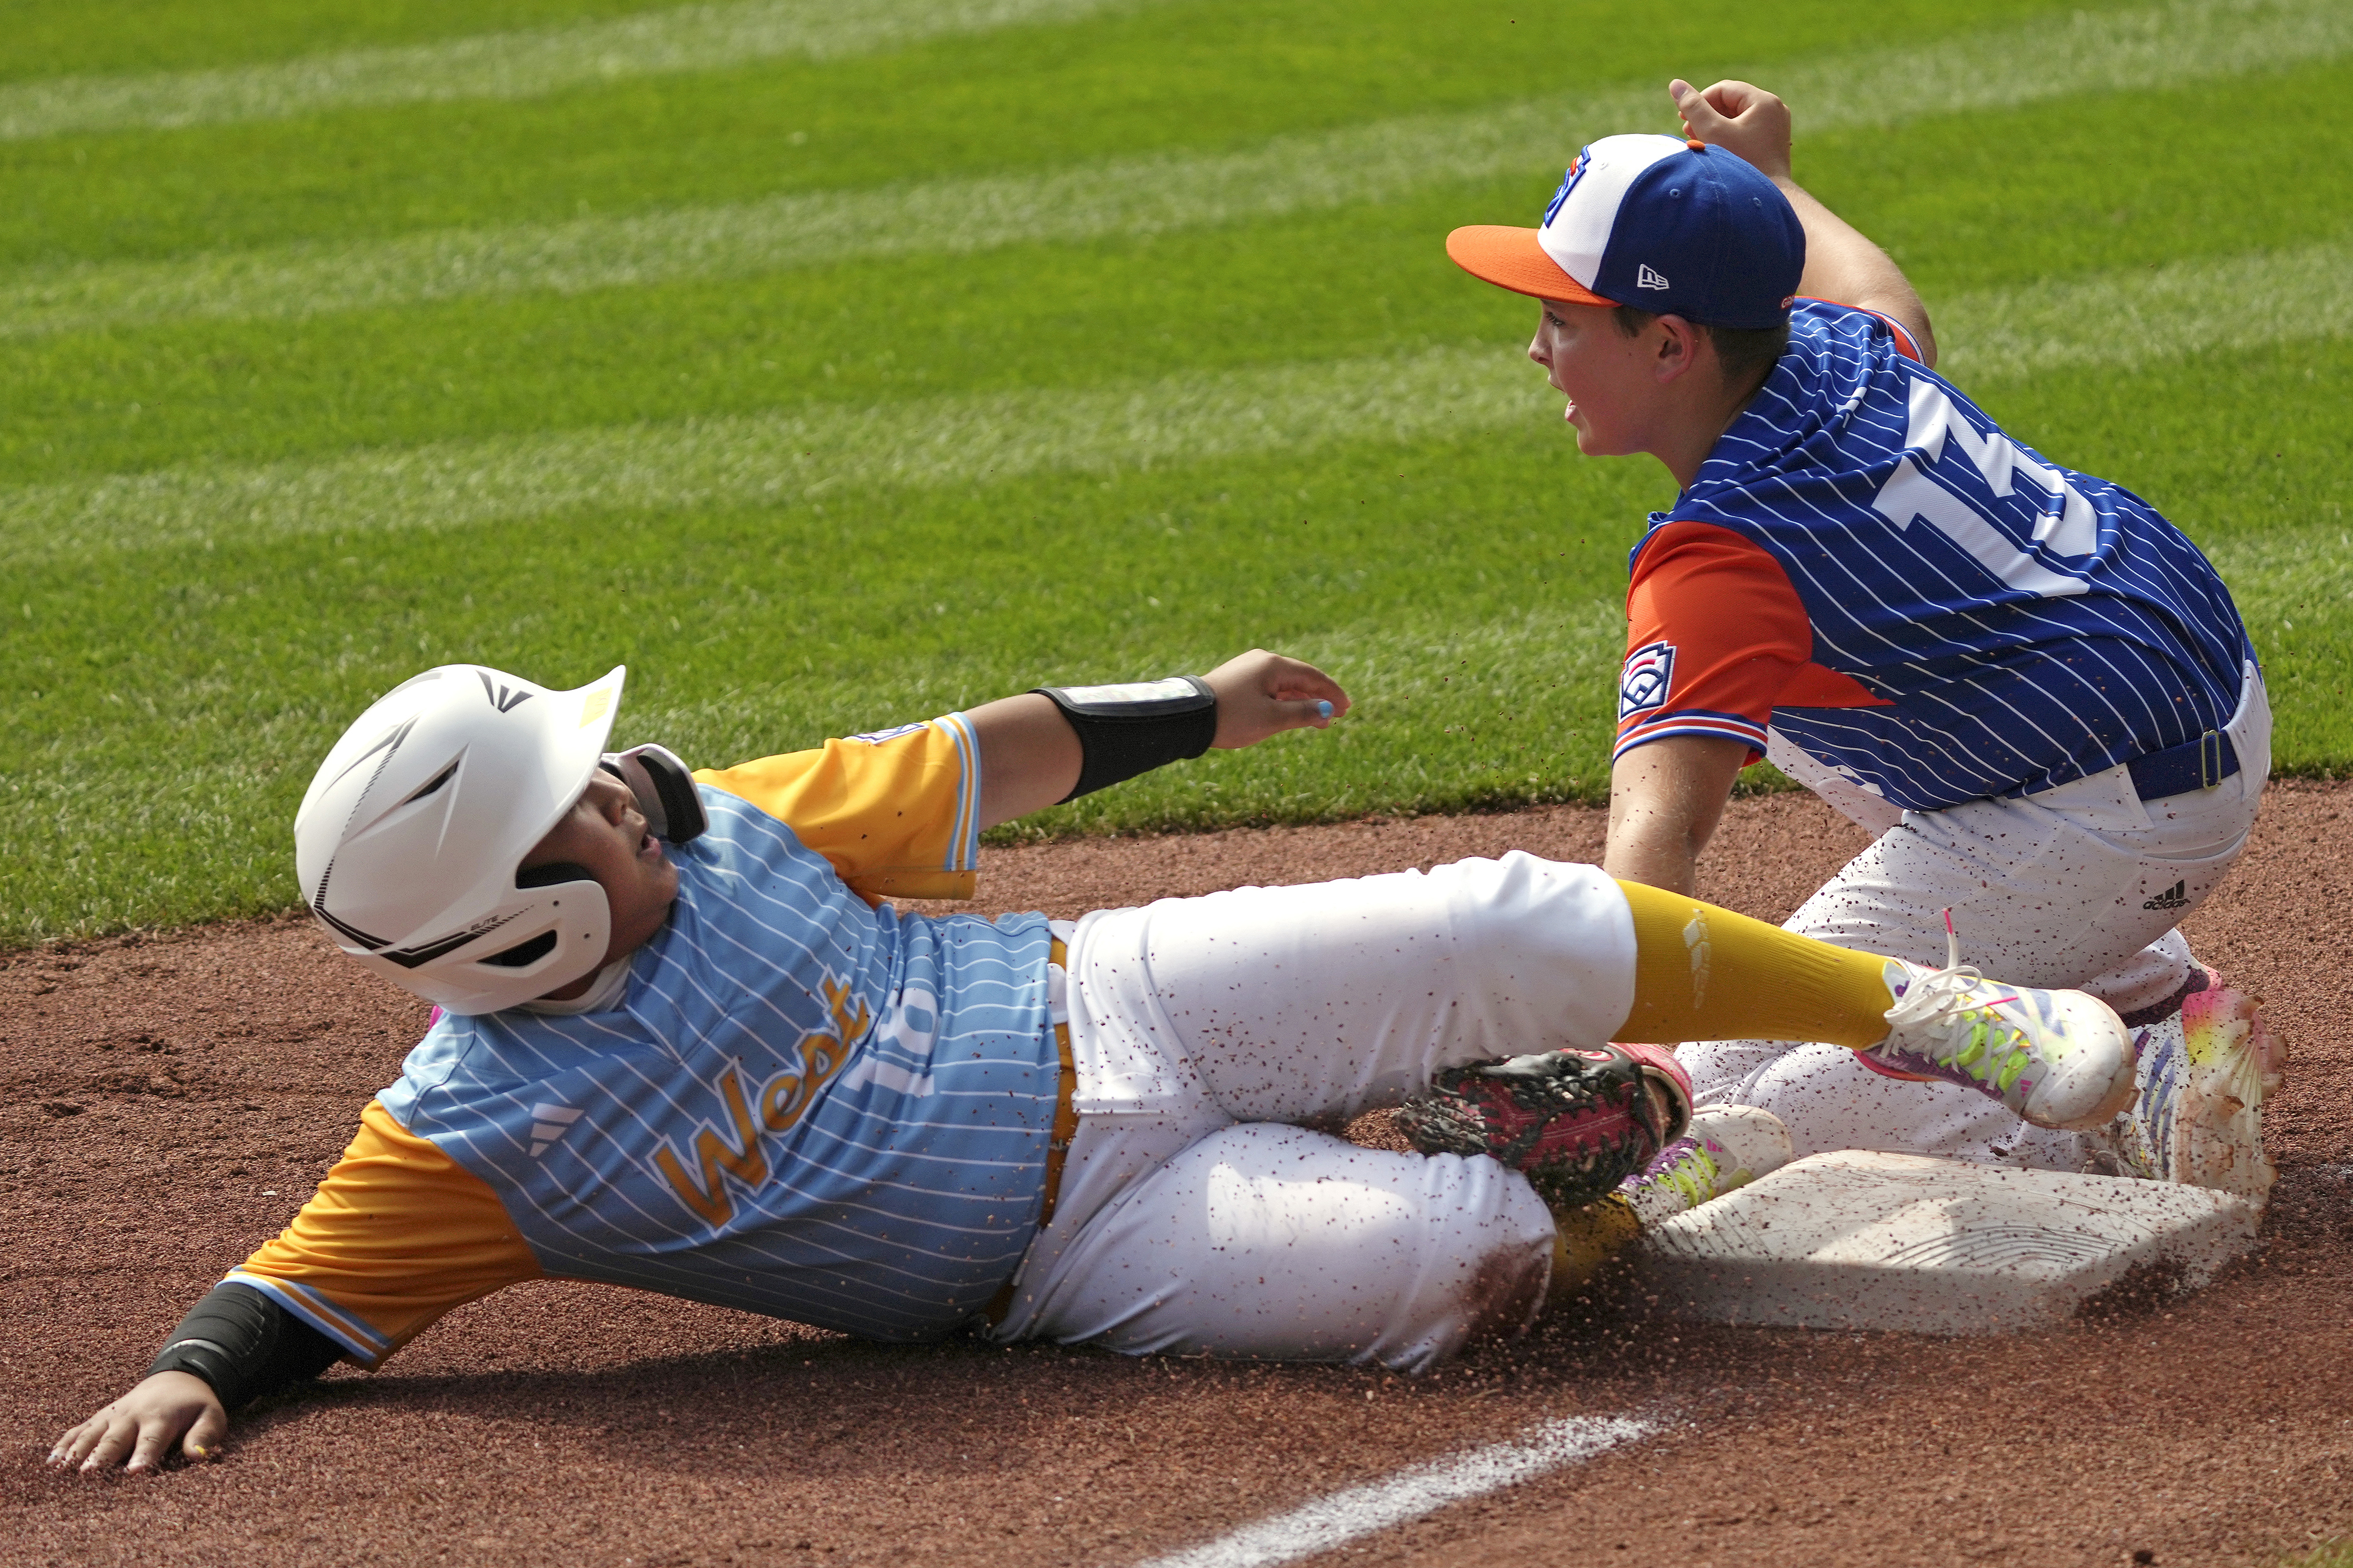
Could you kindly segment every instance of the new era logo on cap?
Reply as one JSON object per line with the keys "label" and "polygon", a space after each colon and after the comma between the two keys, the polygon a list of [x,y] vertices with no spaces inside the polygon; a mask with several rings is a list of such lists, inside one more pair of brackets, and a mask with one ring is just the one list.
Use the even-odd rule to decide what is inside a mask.
{"label": "new era logo on cap", "polygon": [[1667,279],[1644,263],[1639,267],[1636,282],[1638,288],[1662,290],[1670,289],[1671,286]]}

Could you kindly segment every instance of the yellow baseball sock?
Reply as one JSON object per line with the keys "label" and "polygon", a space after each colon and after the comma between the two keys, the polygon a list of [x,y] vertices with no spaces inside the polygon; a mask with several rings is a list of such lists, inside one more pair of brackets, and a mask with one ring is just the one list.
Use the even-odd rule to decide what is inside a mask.
{"label": "yellow baseball sock", "polygon": [[1828,1042],[1860,1049],[1876,1045],[1889,1033],[1884,1013],[1894,1004],[1883,978],[1885,958],[1826,944],[1693,899],[1636,883],[1619,882],[1631,908],[1638,945],[1634,1005],[1616,1037],[1626,1042],[1668,1044],[1704,1039],[1755,1038]]}
{"label": "yellow baseball sock", "polygon": [[1592,1281],[1607,1263],[1639,1237],[1642,1225],[1632,1205],[1615,1193],[1584,1208],[1570,1213],[1556,1213],[1553,1273],[1547,1293],[1548,1301],[1559,1301]]}

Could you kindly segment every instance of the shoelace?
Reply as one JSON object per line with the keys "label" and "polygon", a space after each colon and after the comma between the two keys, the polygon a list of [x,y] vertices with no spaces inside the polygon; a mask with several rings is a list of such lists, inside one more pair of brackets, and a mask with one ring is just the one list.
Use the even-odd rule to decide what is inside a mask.
{"label": "shoelace", "polygon": [[1914,979],[1885,1016],[1891,1026],[1890,1037],[1871,1050],[1883,1060],[1894,1063],[1893,1041],[1895,1032],[1931,1026],[1965,1011],[1989,1011],[2010,997],[1998,998],[1991,1002],[1967,1002],[1967,992],[1984,979],[1979,970],[1960,962],[1957,937],[1949,907],[1943,911],[1947,938],[1947,964]]}

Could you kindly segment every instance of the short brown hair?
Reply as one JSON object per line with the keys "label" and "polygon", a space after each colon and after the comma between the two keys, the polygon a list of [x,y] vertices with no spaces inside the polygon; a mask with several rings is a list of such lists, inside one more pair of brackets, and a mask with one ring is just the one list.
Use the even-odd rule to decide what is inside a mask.
{"label": "short brown hair", "polygon": [[[1691,322],[1693,326],[1713,342],[1718,356],[1725,386],[1743,387],[1751,393],[1763,383],[1787,349],[1790,331],[1787,321],[1776,326],[1759,329],[1741,329]],[[1611,313],[1620,331],[1629,338],[1640,335],[1658,316],[1630,305],[1616,305]]]}

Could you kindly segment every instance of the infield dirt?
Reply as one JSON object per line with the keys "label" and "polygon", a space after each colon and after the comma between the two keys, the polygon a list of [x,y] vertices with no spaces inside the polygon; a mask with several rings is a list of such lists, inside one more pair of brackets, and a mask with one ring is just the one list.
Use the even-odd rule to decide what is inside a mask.
{"label": "infield dirt", "polygon": [[[345,1371],[248,1413],[218,1461],[141,1480],[54,1475],[40,1464],[56,1433],[131,1384],[185,1307],[307,1198],[424,1025],[424,1007],[339,960],[296,918],[20,952],[0,960],[0,1207],[7,1217],[0,1392],[15,1456],[0,1466],[0,1560],[11,1563],[412,1563],[1125,1564],[1143,1561],[1419,1460],[1516,1435],[1547,1415],[1647,1412],[1666,1423],[1652,1438],[1332,1553],[1366,1563],[2115,1564],[2263,1563],[2353,1529],[2353,787],[2274,784],[2248,858],[2187,928],[2201,956],[2265,1002],[2294,1055],[2287,1088],[2266,1115],[2280,1178],[2260,1255],[2196,1297],[2126,1299],[2074,1329],[2028,1341],[1645,1328],[1638,1296],[1574,1302],[1520,1342],[1488,1348],[1419,1383],[1356,1371],[1128,1360],[1059,1348],[877,1347],[757,1318],[599,1287],[541,1282],[459,1310],[372,1378]],[[976,907],[1068,913],[1166,895],[1369,873],[1516,847],[1578,860],[1599,853],[1599,813],[1559,808],[1508,815],[1039,845],[994,852]],[[1778,920],[1863,840],[1808,797],[1738,801],[1707,861],[1704,895]]]}

